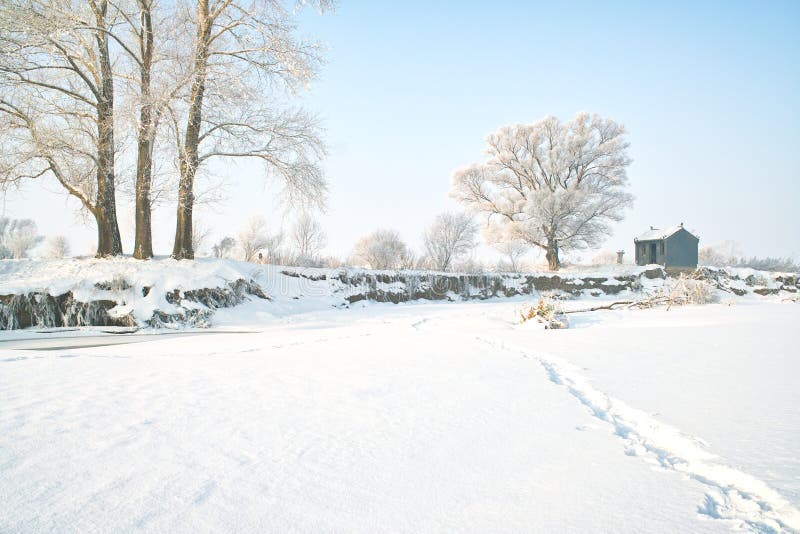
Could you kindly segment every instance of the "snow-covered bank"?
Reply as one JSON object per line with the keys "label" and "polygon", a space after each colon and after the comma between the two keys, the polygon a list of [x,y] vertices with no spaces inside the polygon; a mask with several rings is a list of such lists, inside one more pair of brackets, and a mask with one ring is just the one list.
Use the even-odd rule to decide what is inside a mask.
{"label": "snow-covered bank", "polygon": [[[324,269],[271,266],[217,259],[178,261],[165,258],[142,262],[129,258],[108,259],[30,260],[0,260],[0,329],[35,327],[109,326],[128,327],[193,326],[206,327],[216,322],[215,310],[248,304],[245,314],[269,316],[346,306],[361,301],[391,302],[395,303],[418,300],[466,300],[557,293],[567,297],[603,297],[609,295],[629,295],[656,288],[664,283],[665,273],[660,267],[611,266],[588,270],[553,273],[493,273],[475,274],[416,271],[373,271],[358,269]],[[765,296],[798,291],[798,276],[752,272],[732,273],[707,268],[702,274],[723,291],[740,296],[751,293]]]}
{"label": "snow-covered bank", "polygon": [[545,331],[534,323],[517,324],[516,303],[501,300],[368,307],[297,314],[265,323],[263,332],[155,340],[145,344],[43,352],[0,351],[0,531],[95,531],[444,532],[670,532],[791,531],[800,501],[800,469],[796,446],[800,423],[796,391],[798,306],[752,298],[737,304],[583,314],[571,330]]}

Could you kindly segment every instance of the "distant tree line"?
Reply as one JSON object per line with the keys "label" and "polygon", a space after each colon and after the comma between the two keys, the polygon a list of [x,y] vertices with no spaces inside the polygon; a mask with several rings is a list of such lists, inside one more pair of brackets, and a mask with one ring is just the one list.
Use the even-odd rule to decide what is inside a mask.
{"label": "distant tree line", "polygon": [[800,263],[791,257],[747,257],[739,252],[737,244],[730,242],[726,242],[718,245],[702,247],[699,251],[699,263],[702,265],[718,267],[732,267],[751,268],[757,270],[777,272],[800,272]]}

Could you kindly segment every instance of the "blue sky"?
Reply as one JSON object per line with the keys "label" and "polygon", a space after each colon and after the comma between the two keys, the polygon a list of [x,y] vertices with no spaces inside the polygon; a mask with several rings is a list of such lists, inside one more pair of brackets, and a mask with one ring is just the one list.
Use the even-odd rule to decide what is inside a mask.
{"label": "blue sky", "polygon": [[[636,204],[602,248],[632,250],[632,238],[652,225],[667,226],[682,222],[698,231],[703,245],[734,239],[748,255],[800,255],[800,225],[796,212],[800,185],[800,2],[547,2],[385,2],[342,0],[334,14],[302,13],[300,31],[327,44],[327,65],[302,101],[322,118],[331,152],[325,164],[332,193],[324,217],[332,254],[345,255],[358,237],[379,227],[395,228],[415,246],[423,229],[439,211],[458,208],[448,197],[452,169],[480,159],[484,136],[505,124],[534,121],[551,114],[567,120],[579,111],[597,112],[627,125],[633,160],[629,173]],[[264,186],[257,167],[229,167],[233,187],[226,202],[203,215],[218,235],[235,233],[243,217],[258,212],[269,216],[276,225],[282,223],[271,200],[277,188]],[[61,195],[43,194],[41,183],[7,198],[6,211],[18,216],[34,216],[44,232],[55,233],[72,224],[78,253],[88,248],[94,232],[80,232]],[[156,253],[168,253],[174,229],[171,205],[157,216]]]}

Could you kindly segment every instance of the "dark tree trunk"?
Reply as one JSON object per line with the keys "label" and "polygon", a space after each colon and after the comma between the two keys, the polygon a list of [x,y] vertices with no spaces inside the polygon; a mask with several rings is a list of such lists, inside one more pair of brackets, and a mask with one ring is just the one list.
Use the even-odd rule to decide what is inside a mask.
{"label": "dark tree trunk", "polygon": [[[97,257],[122,255],[122,248],[116,212],[115,189],[114,109],[113,74],[109,53],[108,36],[105,32],[97,32],[95,36],[98,48],[102,84],[100,90],[100,97],[97,104],[98,152],[97,188],[96,217],[98,229],[98,240]],[[105,24],[105,3],[103,3],[101,9],[97,14],[100,24]]]}
{"label": "dark tree trunk", "polygon": [[559,252],[557,242],[554,238],[547,241],[546,258],[548,265],[548,270],[555,271],[559,270],[560,266]]}
{"label": "dark tree trunk", "polygon": [[208,59],[208,44],[211,30],[209,18],[208,0],[198,0],[197,7],[198,35],[194,62],[194,77],[190,95],[187,125],[183,147],[181,147],[180,168],[181,175],[179,184],[175,239],[172,256],[176,259],[194,259],[194,253],[192,241],[193,223],[193,206],[194,202],[193,185],[199,162],[199,145],[202,122],[202,110]]}
{"label": "dark tree trunk", "polygon": [[153,257],[151,215],[152,157],[154,132],[154,122],[150,84],[152,59],[153,37],[151,16],[148,3],[141,3],[141,50],[142,54],[140,69],[140,94],[142,101],[140,111],[140,122],[138,135],[135,213],[135,240],[133,256],[138,259],[147,259]]}

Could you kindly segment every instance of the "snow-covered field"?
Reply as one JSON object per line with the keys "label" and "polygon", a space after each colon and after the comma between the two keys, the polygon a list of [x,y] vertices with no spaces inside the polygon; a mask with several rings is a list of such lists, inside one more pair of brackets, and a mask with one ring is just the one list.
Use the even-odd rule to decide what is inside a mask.
{"label": "snow-covered field", "polygon": [[377,304],[264,318],[257,332],[165,337],[133,344],[44,351],[0,350],[0,532],[232,531],[265,532],[651,532],[800,531],[800,395],[798,391],[800,305],[765,301],[637,311],[605,311],[573,317],[570,330],[544,331],[537,323],[516,324],[518,300],[430,304]]}

